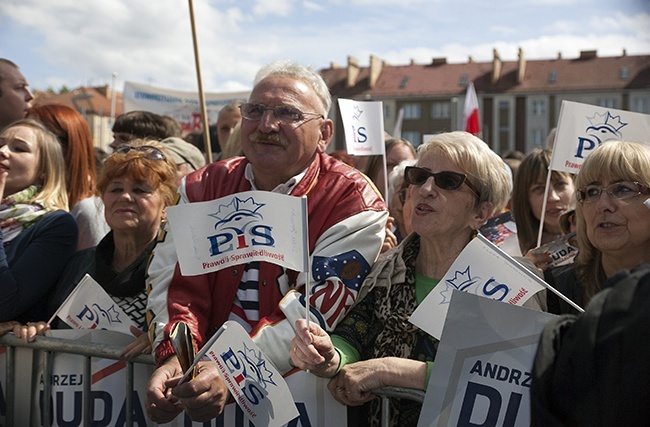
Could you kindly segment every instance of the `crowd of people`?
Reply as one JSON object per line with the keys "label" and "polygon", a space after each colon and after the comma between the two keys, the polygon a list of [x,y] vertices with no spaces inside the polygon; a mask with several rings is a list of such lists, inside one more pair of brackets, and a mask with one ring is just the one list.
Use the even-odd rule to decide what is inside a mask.
{"label": "crowd of people", "polygon": [[[183,372],[169,335],[179,321],[189,324],[198,351],[227,320],[239,322],[282,375],[298,368],[329,379],[329,391],[339,403],[356,408],[348,413],[357,425],[380,425],[381,412],[374,391],[389,386],[426,390],[439,342],[407,319],[441,280],[456,258],[489,219],[510,210],[516,224],[520,253],[514,254],[523,264],[581,307],[588,307],[604,289],[615,285],[617,274],[650,263],[650,213],[644,202],[650,198],[650,146],[617,140],[604,143],[590,154],[577,175],[552,170],[547,184],[552,147],[538,148],[524,155],[498,156],[482,139],[462,131],[440,133],[415,147],[407,140],[385,136],[386,155],[360,160],[341,152],[327,154],[335,127],[329,117],[332,101],[328,87],[317,71],[288,61],[275,61],[259,69],[248,100],[225,105],[214,128],[219,143],[214,162],[207,164],[201,145],[188,142],[174,118],[145,111],[132,111],[116,117],[110,153],[98,161],[87,123],[78,111],[61,105],[32,105],[35,99],[17,65],[0,57],[0,323],[0,334],[12,332],[27,342],[65,324],[47,321],[85,275],[90,274],[135,323],[133,342],[123,350],[125,358],[151,352],[157,365],[146,388],[146,413],[152,421],[165,424],[184,412],[195,422],[216,418],[232,396],[213,362],[200,360],[195,378],[179,384]],[[202,275],[184,276],[180,271],[173,230],[166,223],[166,208],[175,204],[188,205],[253,190],[308,198],[309,253],[313,274],[300,273],[269,262],[244,262]],[[575,228],[577,255],[571,264],[555,267],[543,246],[567,236],[569,222]],[[391,400],[391,425],[415,426],[422,406],[412,400]],[[542,292],[533,308],[561,315],[577,315],[575,309],[552,292]],[[544,397],[545,416],[580,425],[580,420],[557,395]],[[330,295],[346,295],[335,302]]]}

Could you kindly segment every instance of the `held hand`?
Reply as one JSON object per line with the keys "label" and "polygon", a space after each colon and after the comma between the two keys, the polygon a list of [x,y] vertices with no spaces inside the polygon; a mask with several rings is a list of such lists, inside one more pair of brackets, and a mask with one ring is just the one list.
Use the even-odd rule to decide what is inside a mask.
{"label": "held hand", "polygon": [[183,406],[174,404],[179,400],[171,394],[171,390],[167,385],[168,381],[174,379],[179,380],[182,374],[177,358],[174,356],[168,359],[165,363],[156,369],[149,380],[146,390],[145,407],[150,420],[157,423],[167,423],[173,420],[177,415],[183,411]]}
{"label": "held hand", "polygon": [[294,366],[304,370],[308,370],[319,376],[328,377],[333,376],[338,368],[340,360],[339,354],[335,349],[328,334],[317,324],[313,322],[309,322],[309,331],[307,328],[307,323],[305,319],[298,319],[295,324],[296,334],[291,343],[292,347],[290,354]]}
{"label": "held hand", "polygon": [[176,397],[185,411],[193,421],[198,422],[208,421],[217,417],[222,411],[229,398],[229,392],[214,363],[210,361],[202,361],[198,363],[196,377],[177,386],[178,379],[171,380],[166,383],[167,386],[172,388],[172,395]]}
{"label": "held hand", "polygon": [[152,348],[149,339],[148,334],[144,331],[139,330],[136,326],[131,326],[130,329],[131,333],[137,338],[133,342],[125,347],[122,351],[122,355],[128,358],[135,357],[141,354],[146,354],[151,353]]}
{"label": "held hand", "polygon": [[357,362],[344,366],[336,376],[332,378],[328,384],[328,388],[335,399],[341,404],[353,406],[358,406],[376,397],[371,391],[386,386],[382,380],[381,370],[384,368],[376,363],[381,359],[372,359],[370,360]]}
{"label": "held hand", "polygon": [[398,245],[397,238],[392,230],[394,221],[394,217],[389,217],[386,224],[385,237],[380,252],[383,253],[392,248]]}
{"label": "held hand", "polygon": [[536,253],[534,251],[539,248],[534,248],[525,253],[525,257],[531,260],[535,266],[543,271],[547,269],[553,261],[551,255],[546,252],[542,252]]}
{"label": "held hand", "polygon": [[13,331],[15,326],[21,326],[21,323],[17,321],[6,321],[8,322],[4,322],[0,323],[0,336],[1,336],[9,332]]}
{"label": "held hand", "polygon": [[29,322],[25,325],[17,324],[13,329],[14,335],[19,338],[22,338],[23,342],[29,343],[34,341],[36,335],[40,335],[45,336],[46,332],[50,330],[50,325],[45,322],[41,321],[42,322],[34,322],[36,323]]}

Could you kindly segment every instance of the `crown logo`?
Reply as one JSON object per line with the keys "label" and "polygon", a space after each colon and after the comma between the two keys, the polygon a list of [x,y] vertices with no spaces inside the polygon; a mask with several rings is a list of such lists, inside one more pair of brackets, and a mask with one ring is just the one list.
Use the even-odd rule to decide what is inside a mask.
{"label": "crown logo", "polygon": [[235,196],[229,204],[224,205],[220,205],[218,211],[208,215],[220,221],[225,221],[232,217],[235,214],[243,214],[249,216],[262,216],[257,211],[266,204],[260,203],[256,203],[252,197],[243,200]]}
{"label": "crown logo", "polygon": [[273,374],[266,366],[266,361],[262,356],[262,351],[256,352],[254,348],[249,348],[244,342],[244,350],[239,352],[246,361],[244,365],[250,369],[245,369],[243,373],[246,377],[261,385],[266,389],[268,384],[276,385],[272,378]]}
{"label": "crown logo", "polygon": [[593,127],[605,127],[609,129],[613,133],[617,134],[620,129],[628,124],[621,121],[620,116],[612,116],[608,110],[606,113],[600,114],[596,112],[593,117],[587,117],[587,118]]}
{"label": "crown logo", "polygon": [[357,105],[356,104],[353,108],[353,118],[358,121],[363,113],[363,110]]}
{"label": "crown logo", "polygon": [[469,264],[463,272],[458,270],[454,272],[454,278],[445,280],[446,289],[439,294],[444,298],[441,304],[447,304],[450,302],[451,296],[453,290],[466,291],[472,286],[476,284],[478,279],[471,276]]}

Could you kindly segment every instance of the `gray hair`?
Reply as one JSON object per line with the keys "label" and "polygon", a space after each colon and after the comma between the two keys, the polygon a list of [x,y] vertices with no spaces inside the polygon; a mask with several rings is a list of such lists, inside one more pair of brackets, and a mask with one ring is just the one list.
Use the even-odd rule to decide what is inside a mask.
{"label": "gray hair", "polygon": [[310,67],[306,66],[286,60],[276,60],[261,68],[258,72],[254,80],[254,87],[263,80],[269,77],[276,76],[284,76],[294,78],[303,82],[310,86],[314,91],[320,100],[323,107],[323,115],[327,118],[331,105],[331,95],[328,87],[320,74],[316,72]]}

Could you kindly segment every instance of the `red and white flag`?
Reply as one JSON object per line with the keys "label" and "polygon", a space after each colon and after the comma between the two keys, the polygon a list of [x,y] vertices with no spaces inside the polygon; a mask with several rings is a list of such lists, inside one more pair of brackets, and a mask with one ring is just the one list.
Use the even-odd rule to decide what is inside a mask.
{"label": "red and white flag", "polygon": [[86,274],[68,297],[51,318],[49,324],[57,316],[74,329],[92,329],[107,330],[125,333],[131,337],[130,326],[135,324],[130,318],[111,297],[90,275]]}
{"label": "red and white flag", "polygon": [[474,135],[480,134],[479,110],[479,106],[477,97],[473,82],[468,84],[464,107],[464,113],[463,130]]}

